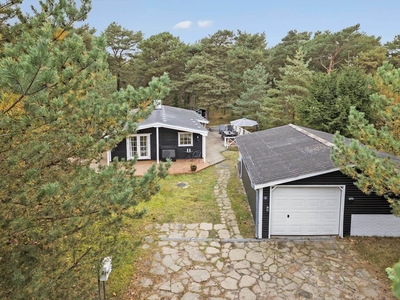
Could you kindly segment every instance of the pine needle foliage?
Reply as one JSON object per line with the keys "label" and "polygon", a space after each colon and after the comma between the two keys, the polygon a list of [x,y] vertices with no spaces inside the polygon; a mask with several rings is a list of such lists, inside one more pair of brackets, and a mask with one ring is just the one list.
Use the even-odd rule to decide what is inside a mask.
{"label": "pine needle foliage", "polygon": [[11,26],[14,33],[12,41],[4,44],[0,62],[0,267],[0,299],[91,299],[97,292],[98,260],[105,256],[113,255],[113,266],[118,267],[121,252],[132,249],[118,238],[126,218],[138,218],[144,213],[134,208],[138,203],[149,200],[159,189],[158,181],[166,176],[168,166],[152,167],[147,174],[140,178],[135,176],[134,161],[126,162],[115,161],[110,167],[91,168],[91,164],[99,160],[106,150],[111,149],[127,135],[135,131],[138,119],[146,117],[151,111],[150,100],[165,97],[169,80],[166,75],[152,80],[146,88],[134,89],[130,87],[117,93],[115,82],[108,69],[107,63],[106,40],[102,37],[94,37],[84,27],[75,29],[73,23],[84,21],[92,5],[89,0],[82,0],[79,7],[73,0],[40,1],[40,9]]}
{"label": "pine needle foliage", "polygon": [[[382,67],[378,68],[376,81],[387,87],[385,88],[379,87],[383,94],[375,93],[371,95],[372,111],[375,111],[375,123],[370,122],[366,117],[364,113],[353,107],[350,110],[348,130],[351,132],[354,138],[349,144],[345,142],[345,138],[337,133],[334,141],[337,147],[332,150],[332,160],[344,173],[357,180],[356,184],[365,194],[375,193],[386,197],[391,206],[394,215],[400,216],[400,188],[399,157],[400,153],[399,130],[400,103],[398,102],[398,98],[400,87],[400,69],[396,69],[388,63],[384,63]],[[394,96],[391,98],[386,95]]]}

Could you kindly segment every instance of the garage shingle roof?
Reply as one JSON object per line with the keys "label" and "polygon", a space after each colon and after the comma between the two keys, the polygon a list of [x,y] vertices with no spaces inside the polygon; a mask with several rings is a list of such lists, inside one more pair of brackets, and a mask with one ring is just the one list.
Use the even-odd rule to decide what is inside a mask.
{"label": "garage shingle roof", "polygon": [[330,150],[334,135],[327,133],[290,124],[283,126],[274,128],[245,135],[238,136],[236,139],[242,158],[246,166],[251,181],[254,186],[261,185],[267,185],[275,183],[295,180],[309,175],[339,170],[333,164],[330,159]]}

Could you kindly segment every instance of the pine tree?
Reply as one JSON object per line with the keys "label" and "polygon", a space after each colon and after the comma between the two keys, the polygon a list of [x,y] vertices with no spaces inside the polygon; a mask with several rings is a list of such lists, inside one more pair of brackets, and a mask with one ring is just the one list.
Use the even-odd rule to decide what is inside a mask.
{"label": "pine tree", "polygon": [[[400,175],[398,166],[399,160],[388,154],[398,157],[400,154],[400,124],[399,120],[400,112],[399,94],[400,84],[400,69],[396,69],[391,65],[386,63],[378,69],[377,75],[382,83],[387,86],[386,91],[391,89],[391,94],[398,96],[390,98],[383,94],[374,93],[371,97],[372,109],[377,115],[375,124],[371,123],[364,113],[358,108],[353,107],[350,112],[349,121],[349,131],[352,132],[354,138],[350,144],[346,144],[343,136],[336,134],[334,142],[337,147],[332,150],[332,160],[343,172],[356,180],[356,185],[366,194],[374,193],[385,196],[391,205],[393,214],[400,216]],[[376,151],[382,151],[388,153],[385,155]]]}
{"label": "pine tree", "polygon": [[104,34],[107,39],[107,47],[111,53],[108,59],[109,64],[111,72],[116,76],[117,80],[117,90],[119,90],[126,87],[130,80],[129,78],[132,72],[129,64],[132,58],[137,50],[137,46],[139,42],[143,40],[143,35],[141,31],[135,32],[126,29],[114,22],[105,29]]}
{"label": "pine tree", "polygon": [[214,34],[201,40],[197,47],[198,50],[186,64],[186,74],[183,86],[191,101],[191,106],[206,109],[209,118],[211,110],[220,107],[224,107],[231,95],[231,88],[227,71],[228,53],[234,42],[234,35],[232,31],[226,30],[219,30]]}
{"label": "pine tree", "polygon": [[262,110],[269,86],[268,79],[268,74],[265,69],[265,67],[259,64],[252,69],[246,70],[243,75],[244,86],[246,87],[246,92],[241,93],[240,97],[232,106],[232,112],[237,115],[257,121],[260,125],[262,127],[265,122],[265,117],[269,117],[263,114]]}
{"label": "pine tree", "polygon": [[372,119],[371,101],[369,97],[372,92],[371,81],[360,69],[354,67],[350,67],[338,72],[334,72],[330,74],[316,74],[312,79],[309,86],[309,97],[300,102],[298,108],[298,116],[301,123],[312,128],[332,133],[338,131],[347,137],[351,137],[352,132],[348,130],[348,117],[350,109],[353,106],[365,113],[368,120]]}
{"label": "pine tree", "polygon": [[[132,162],[114,162],[111,167],[92,168],[89,164],[100,159],[105,151],[112,148],[128,134],[134,132],[139,118],[146,117],[151,111],[150,100],[162,98],[167,92],[168,77],[154,79],[147,88],[134,89],[130,87],[119,92],[115,91],[115,83],[107,68],[106,39],[92,36],[83,29],[74,29],[73,24],[84,20],[91,7],[90,0],[82,0],[79,8],[73,0],[53,1],[40,1],[41,10],[26,18],[24,22],[13,25],[18,27],[11,43],[5,44],[0,63],[0,254],[0,299],[90,299],[96,290],[98,259],[111,254],[116,267],[121,252],[130,248],[119,239],[119,234],[127,217],[138,217],[143,213],[134,208],[139,202],[148,200],[159,190],[158,181],[166,175],[166,169],[162,166],[158,170],[154,167],[141,178],[136,177]],[[134,107],[136,113],[130,113]]]}
{"label": "pine tree", "polygon": [[159,34],[154,35],[149,38],[144,40],[139,43],[138,47],[140,51],[135,56],[131,67],[133,72],[132,80],[135,86],[145,86],[150,81],[153,76],[158,77],[165,73],[168,73],[171,83],[171,89],[170,93],[162,102],[166,104],[172,104],[176,98],[178,103],[183,92],[180,85],[180,81],[184,79],[185,75],[184,71],[187,60],[189,59],[188,46],[181,42],[180,39],[167,32],[164,32]]}
{"label": "pine tree", "polygon": [[275,80],[275,88],[269,90],[268,96],[265,109],[269,117],[268,118],[271,125],[282,125],[290,123],[294,124],[298,122],[298,118],[296,112],[301,103],[307,98],[309,94],[308,85],[314,73],[308,69],[308,64],[310,60],[303,62],[306,54],[302,48],[299,48],[293,58],[287,57],[287,62],[284,67],[280,68],[280,79]]}

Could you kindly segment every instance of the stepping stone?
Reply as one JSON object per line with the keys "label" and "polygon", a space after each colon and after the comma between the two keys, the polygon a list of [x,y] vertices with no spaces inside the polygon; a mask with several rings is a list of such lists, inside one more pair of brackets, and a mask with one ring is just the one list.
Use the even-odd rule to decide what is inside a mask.
{"label": "stepping stone", "polygon": [[174,266],[175,262],[170,255],[167,255],[167,257],[166,255],[162,261],[162,263],[165,267],[170,268],[173,264]]}
{"label": "stepping stone", "polygon": [[192,278],[195,282],[200,282],[207,281],[210,277],[210,275],[208,271],[206,270],[191,270],[187,272]]}
{"label": "stepping stone", "polygon": [[192,282],[188,287],[188,290],[191,292],[198,293],[202,293],[202,288],[201,284],[196,282]]}
{"label": "stepping stone", "polygon": [[181,299],[182,300],[199,300],[201,299],[199,294],[191,293],[192,292],[188,292],[186,293],[185,293]]}
{"label": "stepping stone", "polygon": [[246,256],[246,260],[247,260],[254,263],[262,263],[266,260],[261,252],[257,252],[252,250],[253,251],[248,252]]}
{"label": "stepping stone", "polygon": [[216,248],[212,247],[207,247],[206,252],[208,254],[213,254],[220,253],[220,250]]}
{"label": "stepping stone", "polygon": [[169,231],[169,224],[165,223],[166,224],[163,224],[160,230],[160,231],[164,232]]}
{"label": "stepping stone", "polygon": [[184,237],[193,238],[197,237],[197,232],[194,230],[190,230],[186,231],[184,235],[186,236]]}
{"label": "stepping stone", "polygon": [[229,258],[234,261],[240,260],[244,260],[246,255],[246,250],[242,249],[234,249],[229,252]]}
{"label": "stepping stone", "polygon": [[218,230],[222,229],[226,229],[226,225],[224,224],[215,224],[214,227],[214,229],[218,231]]}
{"label": "stepping stone", "polygon": [[203,231],[200,231],[199,236],[199,238],[208,238],[209,234],[209,231],[205,230],[201,230]]}
{"label": "stepping stone", "polygon": [[210,246],[217,248],[220,248],[221,246],[219,242],[212,241],[210,244]]}
{"label": "stepping stone", "polygon": [[213,224],[211,223],[200,223],[200,229],[203,230],[208,230],[206,231],[213,229]]}
{"label": "stepping stone", "polygon": [[228,239],[230,238],[230,234],[228,230],[224,229],[221,230],[220,231],[219,229],[218,234],[221,239]]}
{"label": "stepping stone", "polygon": [[174,254],[178,253],[178,250],[172,248],[164,247],[162,249],[163,254],[166,255],[170,254]]}
{"label": "stepping stone", "polygon": [[256,282],[256,278],[246,275],[242,277],[239,283],[239,287],[248,287],[253,286]]}
{"label": "stepping stone", "polygon": [[191,260],[201,262],[206,262],[207,260],[204,254],[198,250],[197,251],[191,252],[189,252],[189,256]]}
{"label": "stepping stone", "polygon": [[241,275],[237,273],[237,272],[233,270],[234,271],[232,271],[225,275],[227,275],[227,276],[235,279],[238,280],[241,278]]}
{"label": "stepping stone", "polygon": [[237,280],[229,277],[225,279],[220,283],[221,287],[227,290],[236,290],[237,288]]}
{"label": "stepping stone", "polygon": [[180,293],[184,291],[184,287],[182,283],[181,282],[177,282],[171,285],[171,292],[176,294]]}
{"label": "stepping stone", "polygon": [[146,236],[144,239],[146,243],[152,243],[154,240],[152,236]]}
{"label": "stepping stone", "polygon": [[165,267],[164,267],[161,265],[157,263],[155,263],[154,262],[153,267],[150,271],[150,273],[157,275],[164,275],[165,273]]}
{"label": "stepping stone", "polygon": [[218,262],[217,260],[216,266],[219,271],[222,270],[222,269],[224,265],[224,263],[223,262],[219,260]]}
{"label": "stepping stone", "polygon": [[233,268],[234,266],[235,270],[240,269],[249,269],[250,267],[250,263],[246,260],[242,260],[244,261],[240,261],[235,264],[234,264]]}
{"label": "stepping stone", "polygon": [[162,284],[159,289],[162,290],[167,291],[171,291],[171,283],[168,279],[168,281]]}
{"label": "stepping stone", "polygon": [[257,298],[255,294],[249,289],[248,288],[244,288],[243,290],[242,288],[239,294],[239,299],[242,300],[256,300]]}
{"label": "stepping stone", "polygon": [[193,230],[194,229],[198,228],[199,224],[197,223],[193,224],[188,224],[186,225],[187,229]]}
{"label": "stepping stone", "polygon": [[141,286],[146,288],[147,287],[151,287],[149,286],[153,285],[153,281],[152,280],[148,278],[145,278],[141,280]]}

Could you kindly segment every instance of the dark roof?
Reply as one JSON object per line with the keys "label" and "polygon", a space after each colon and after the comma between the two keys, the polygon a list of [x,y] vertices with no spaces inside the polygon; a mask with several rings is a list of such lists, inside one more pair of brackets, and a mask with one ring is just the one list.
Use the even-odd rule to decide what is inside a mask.
{"label": "dark roof", "polygon": [[208,130],[202,125],[208,124],[208,120],[203,117],[195,111],[191,110],[168,106],[162,105],[158,108],[153,110],[150,116],[145,120],[139,124],[139,130],[154,127],[162,127],[177,130],[197,133],[203,135],[207,136]]}
{"label": "dark roof", "polygon": [[270,129],[239,136],[236,139],[242,158],[246,166],[252,185],[256,188],[287,182],[320,174],[336,171],[338,168],[334,166],[330,159],[330,148],[332,147],[333,135],[328,133],[323,132],[290,124]]}

